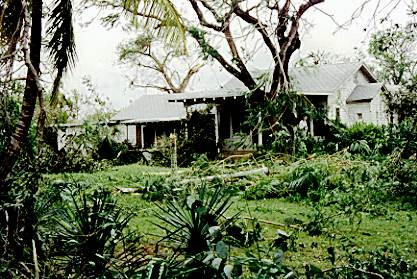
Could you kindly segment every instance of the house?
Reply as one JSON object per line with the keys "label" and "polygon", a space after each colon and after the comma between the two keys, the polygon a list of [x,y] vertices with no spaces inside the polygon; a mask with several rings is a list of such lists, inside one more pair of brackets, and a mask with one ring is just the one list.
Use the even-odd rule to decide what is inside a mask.
{"label": "house", "polygon": [[[170,133],[181,127],[181,121],[187,118],[186,109],[182,103],[172,103],[168,102],[168,94],[147,94],[140,97],[128,106],[123,109],[113,117],[107,123],[94,123],[94,125],[105,125],[112,129],[114,136],[114,140],[118,142],[122,142],[126,141],[136,147],[144,149],[155,146],[158,137],[165,135],[169,136]],[[72,123],[59,124],[57,134],[57,149],[60,150],[65,147],[72,141],[74,137],[84,133],[83,127],[84,123],[80,120]]]}
{"label": "house", "polygon": [[126,140],[133,145],[140,148],[149,148],[155,145],[158,137],[165,135],[169,136],[171,132],[180,127],[180,121],[186,119],[187,115],[185,107],[182,103],[174,103],[168,102],[169,94],[147,94],[140,97],[113,117],[111,118],[110,122],[119,126],[120,133],[118,137],[118,141]]}
{"label": "house", "polygon": [[[383,84],[379,83],[368,67],[362,63],[342,63],[290,69],[289,75],[296,90],[305,96],[315,105],[327,108],[328,119],[338,119],[343,123],[349,126],[359,121],[376,124],[388,124],[388,119],[381,93],[386,90]],[[232,142],[243,132],[241,125],[244,114],[243,106],[245,94],[248,90],[239,80],[233,78],[220,89],[186,93],[169,96],[169,102],[182,103],[186,106],[204,103],[213,105],[213,110],[217,142]],[[263,134],[259,132],[248,139],[247,145],[255,144],[262,145],[263,141]],[[309,132],[314,135],[321,134],[314,122],[309,120]],[[258,75],[263,72],[258,71]]]}

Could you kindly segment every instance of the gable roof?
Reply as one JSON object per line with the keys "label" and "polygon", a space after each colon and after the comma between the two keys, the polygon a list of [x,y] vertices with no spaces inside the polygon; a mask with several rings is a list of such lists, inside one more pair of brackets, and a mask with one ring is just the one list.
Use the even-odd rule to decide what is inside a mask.
{"label": "gable roof", "polygon": [[[289,70],[289,74],[296,89],[306,95],[329,95],[333,93],[348,79],[358,71],[362,71],[372,82],[376,82],[376,78],[372,74],[365,64],[358,62],[352,63],[329,64],[317,66],[293,68]],[[168,99],[174,101],[183,100],[211,98],[222,98],[243,96],[248,90],[242,82],[234,77],[230,80],[219,89],[195,92],[187,92],[172,96]],[[258,77],[268,71],[255,70],[251,72],[253,76]]]}
{"label": "gable roof", "polygon": [[181,120],[186,118],[186,109],[182,103],[172,103],[168,102],[169,94],[151,94],[147,95],[143,95],[136,100],[128,106],[120,111],[120,112],[110,120],[123,123],[140,123],[168,121],[176,121]]}
{"label": "gable roof", "polygon": [[357,85],[354,89],[350,96],[348,97],[346,102],[349,103],[364,101],[369,101],[373,99],[383,88],[383,84],[379,83],[371,83],[369,84]]}
{"label": "gable roof", "polygon": [[313,93],[333,93],[349,78],[363,67],[365,67],[363,63],[355,62],[357,63],[351,63],[329,64],[317,66],[293,68],[289,70],[289,74],[296,89],[304,94]]}

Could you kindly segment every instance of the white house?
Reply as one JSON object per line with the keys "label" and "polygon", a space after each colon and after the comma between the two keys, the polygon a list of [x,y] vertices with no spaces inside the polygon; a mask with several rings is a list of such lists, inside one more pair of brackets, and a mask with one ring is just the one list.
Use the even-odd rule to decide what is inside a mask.
{"label": "white house", "polygon": [[[382,124],[387,124],[389,120],[381,93],[386,89],[376,78],[364,63],[342,63],[308,67],[292,68],[289,74],[294,86],[299,93],[305,95],[314,105],[326,107],[329,119],[338,119],[343,123],[349,126],[360,121],[365,123]],[[241,132],[240,127],[244,112],[240,104],[248,90],[238,79],[234,78],[219,89],[184,93],[170,96],[168,101],[183,103],[187,106],[204,103],[213,105],[213,110],[216,128],[216,137],[218,141],[232,139],[236,134]],[[262,135],[259,134],[255,142],[262,145]],[[314,134],[314,123],[310,121],[310,132]],[[258,75],[267,71],[257,71]]]}
{"label": "white house", "polygon": [[181,103],[172,103],[168,102],[169,95],[165,93],[166,94],[147,94],[140,97],[113,117],[111,118],[110,123],[118,125],[120,133],[118,137],[119,140],[127,140],[133,145],[140,148],[148,148],[152,146],[156,143],[157,138],[164,135],[169,136],[169,134],[179,127],[180,121],[186,119],[187,116],[185,106]]}
{"label": "white house", "polygon": [[[122,110],[110,121],[110,125],[118,125],[120,131],[117,140],[121,141],[128,140],[131,144],[141,148],[148,148],[153,146],[159,136],[166,135],[180,127],[180,121],[187,118],[187,109],[198,104],[209,104],[213,106],[212,112],[216,135],[216,142],[234,142],[242,132],[242,122],[244,118],[244,112],[243,105],[245,94],[248,90],[239,80],[233,78],[219,89],[168,95],[162,94],[143,95],[134,102]],[[379,124],[387,124],[389,118],[387,114],[382,92],[387,89],[379,82],[364,63],[341,63],[308,67],[292,68],[289,73],[292,83],[298,92],[304,95],[315,105],[327,108],[328,119],[337,119],[349,126],[357,122]],[[250,146],[254,143],[262,146],[262,133],[248,138],[244,145]],[[320,135],[319,123],[309,122],[309,130],[314,135]],[[68,126],[67,132],[76,129]],[[268,71],[257,71],[259,75]]]}
{"label": "white house", "polygon": [[366,123],[381,124],[388,124],[388,116],[386,113],[386,108],[381,93],[386,89],[382,83],[378,83],[376,78],[365,64],[361,63],[341,63],[309,67],[295,68],[290,71],[290,75],[297,90],[304,95],[314,98],[319,96],[323,96],[323,104],[327,107],[329,120],[339,118],[341,122],[349,126],[359,121]]}

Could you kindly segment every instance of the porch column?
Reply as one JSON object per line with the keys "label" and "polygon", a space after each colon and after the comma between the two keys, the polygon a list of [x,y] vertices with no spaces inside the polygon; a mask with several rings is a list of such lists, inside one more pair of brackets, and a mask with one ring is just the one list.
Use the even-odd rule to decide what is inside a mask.
{"label": "porch column", "polygon": [[310,118],[310,134],[313,138],[314,136],[314,123],[313,119]]}
{"label": "porch column", "polygon": [[190,118],[190,113],[189,106],[185,106],[186,114],[185,129],[185,140],[188,140],[189,136],[188,121]]}
{"label": "porch column", "polygon": [[263,146],[263,141],[262,126],[262,118],[260,114],[258,117],[259,124],[258,133],[258,146]]}
{"label": "porch column", "polygon": [[232,113],[233,112],[229,111],[229,124],[230,138],[234,137],[233,136],[233,126],[232,117]]}
{"label": "porch column", "polygon": [[217,150],[218,153],[220,151],[218,146],[219,142],[219,129],[220,113],[216,104],[213,109],[214,111],[215,120],[214,118],[215,124],[215,139]]}
{"label": "porch column", "polygon": [[144,125],[142,125],[140,126],[141,132],[141,147],[143,150],[145,145],[144,136]]}

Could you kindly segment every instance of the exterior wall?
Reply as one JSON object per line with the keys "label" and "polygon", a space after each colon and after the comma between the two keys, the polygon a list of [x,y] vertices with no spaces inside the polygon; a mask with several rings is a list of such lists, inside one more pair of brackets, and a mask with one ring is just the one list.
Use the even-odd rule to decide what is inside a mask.
{"label": "exterior wall", "polygon": [[383,96],[379,93],[371,102],[371,111],[375,114],[375,118],[373,122],[374,124],[383,125],[389,124],[389,116],[387,113],[387,107],[384,100]]}
{"label": "exterior wall", "polygon": [[58,150],[62,150],[61,149],[66,147],[69,142],[75,136],[79,135],[83,132],[83,128],[81,127],[66,127],[68,128],[59,129],[57,133],[57,144]]}
{"label": "exterior wall", "polygon": [[361,70],[357,72],[353,75],[353,79],[355,83],[361,85],[359,84],[364,84],[371,83],[371,82],[367,76],[366,76]]}
{"label": "exterior wall", "polygon": [[[349,116],[348,125],[350,126],[357,122],[372,123],[374,123],[376,117],[374,112],[371,111],[371,102],[360,102],[356,103],[348,104],[347,107],[349,112]],[[357,115],[362,115],[362,119]]]}
{"label": "exterior wall", "polygon": [[[374,99],[368,102],[360,102],[347,105],[349,112],[349,126],[356,122],[361,121],[368,124],[385,125],[389,123],[388,114],[387,116],[385,105],[382,98],[379,93]],[[358,113],[362,114],[362,119],[358,119]]]}
{"label": "exterior wall", "polygon": [[127,140],[130,144],[135,145],[136,143],[136,125],[127,125],[121,124],[117,126],[116,127],[116,128],[118,132],[114,137],[114,140],[121,143]]}
{"label": "exterior wall", "polygon": [[347,108],[346,101],[347,99],[353,91],[356,86],[358,85],[359,75],[355,75],[350,78],[333,94],[329,95],[328,102],[328,117],[331,119],[336,119],[336,109],[339,108],[340,118],[341,122],[348,125],[351,124],[348,107]]}
{"label": "exterior wall", "polygon": [[[330,95],[328,99],[328,117],[331,119],[336,119],[336,110],[339,109],[340,121],[346,125],[350,126],[359,121],[380,125],[389,123],[385,110],[385,105],[380,94],[379,94],[370,102],[360,102],[351,104],[347,104],[346,101],[357,85],[369,83],[371,82],[367,76],[361,71],[357,71],[352,77],[345,81],[343,85],[333,94]],[[358,113],[362,113],[362,120],[358,120]]]}
{"label": "exterior wall", "polygon": [[[58,150],[65,148],[74,136],[78,136],[84,132],[84,128],[81,126],[77,127],[72,127],[60,128],[57,133]],[[116,126],[110,126],[111,129],[117,130],[117,133],[115,133],[114,140],[118,142],[122,142],[128,139],[131,144],[136,144],[136,126],[132,125],[131,126],[121,125]]]}

